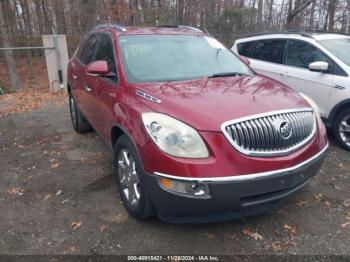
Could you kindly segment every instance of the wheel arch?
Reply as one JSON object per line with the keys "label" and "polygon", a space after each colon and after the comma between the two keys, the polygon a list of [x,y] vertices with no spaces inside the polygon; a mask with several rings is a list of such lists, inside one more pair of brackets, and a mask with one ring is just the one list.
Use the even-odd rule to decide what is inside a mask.
{"label": "wheel arch", "polygon": [[339,113],[348,108],[350,108],[350,98],[348,99],[346,99],[340,102],[335,106],[334,107],[329,115],[328,119],[326,120],[326,124],[328,127],[332,127],[336,118]]}
{"label": "wheel arch", "polygon": [[136,143],[135,140],[127,129],[119,124],[115,124],[112,126],[111,133],[111,145],[113,150],[113,152],[117,141],[122,135],[126,135],[133,145],[136,150],[137,155],[140,160],[142,169],[143,169],[143,165],[141,156],[140,154]]}

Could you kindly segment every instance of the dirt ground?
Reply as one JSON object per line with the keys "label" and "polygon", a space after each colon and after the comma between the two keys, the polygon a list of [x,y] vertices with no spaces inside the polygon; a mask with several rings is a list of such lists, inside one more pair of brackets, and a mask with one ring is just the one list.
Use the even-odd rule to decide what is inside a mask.
{"label": "dirt ground", "polygon": [[319,173],[311,183],[277,209],[265,214],[241,220],[213,224],[185,225],[167,224],[155,218],[145,221],[139,221],[129,216],[124,209],[116,188],[110,150],[95,133],[80,135],[72,130],[67,104],[61,101],[64,97],[58,97],[58,102],[52,101],[42,108],[29,112],[18,113],[0,118],[0,254],[48,254],[52,255],[69,254],[214,254],[293,254],[350,255],[350,153],[340,149],[331,140],[331,147],[325,162]]}

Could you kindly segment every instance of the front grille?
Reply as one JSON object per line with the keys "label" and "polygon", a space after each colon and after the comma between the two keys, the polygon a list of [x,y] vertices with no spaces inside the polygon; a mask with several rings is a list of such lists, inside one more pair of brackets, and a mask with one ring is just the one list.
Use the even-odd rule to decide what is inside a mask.
{"label": "front grille", "polygon": [[235,148],[242,153],[253,156],[267,156],[286,155],[296,150],[306,144],[314,135],[316,131],[316,120],[315,115],[312,109],[306,108],[305,109],[277,111],[226,122],[222,125],[222,129],[226,137]]}

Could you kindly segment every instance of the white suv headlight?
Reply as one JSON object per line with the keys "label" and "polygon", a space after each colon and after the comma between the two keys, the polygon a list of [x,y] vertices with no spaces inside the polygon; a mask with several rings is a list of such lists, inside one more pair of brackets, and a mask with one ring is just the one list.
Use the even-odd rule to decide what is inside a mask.
{"label": "white suv headlight", "polygon": [[319,122],[320,124],[322,121],[320,113],[320,110],[318,106],[315,101],[306,95],[300,92],[299,94],[308,102],[315,112],[317,119]]}
{"label": "white suv headlight", "polygon": [[177,157],[190,158],[205,158],[209,156],[208,151],[203,141],[197,131],[191,127],[184,123],[166,115],[159,113],[142,113],[142,119],[148,133],[154,142],[161,150],[169,154]]}

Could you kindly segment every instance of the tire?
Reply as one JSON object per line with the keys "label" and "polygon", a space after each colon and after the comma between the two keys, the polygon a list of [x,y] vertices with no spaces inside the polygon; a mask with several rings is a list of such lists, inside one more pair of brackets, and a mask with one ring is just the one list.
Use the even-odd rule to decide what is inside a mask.
{"label": "tire", "polygon": [[334,122],[333,128],[333,132],[336,140],[340,146],[344,149],[348,151],[350,151],[350,108],[343,110],[336,118]]}
{"label": "tire", "polygon": [[69,94],[69,102],[70,114],[73,127],[75,131],[79,133],[83,133],[87,132],[91,130],[91,127],[87,120],[85,119],[77,107],[75,103],[75,101],[70,91]]}
{"label": "tire", "polygon": [[[114,150],[114,162],[116,174],[116,179],[120,195],[124,205],[129,214],[138,219],[145,219],[154,215],[154,211],[150,202],[147,190],[140,158],[134,145],[126,135],[122,135],[117,141]],[[129,166],[127,163],[129,160]]]}

